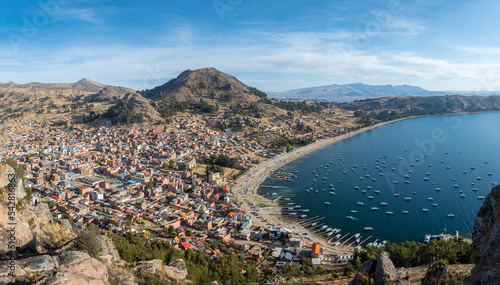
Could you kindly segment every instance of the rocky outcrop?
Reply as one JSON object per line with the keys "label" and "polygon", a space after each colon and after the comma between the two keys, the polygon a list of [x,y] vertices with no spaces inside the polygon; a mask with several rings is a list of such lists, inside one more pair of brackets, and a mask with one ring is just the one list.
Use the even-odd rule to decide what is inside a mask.
{"label": "rocky outcrop", "polygon": [[[9,215],[8,193],[4,193],[4,196],[0,198],[0,257],[9,251],[8,244],[10,236],[9,231],[12,227],[10,218],[12,217],[16,224],[15,229],[16,245],[19,253],[29,249],[42,253],[46,253],[48,249],[53,249],[64,242],[74,238],[75,234],[70,226],[61,226],[58,222],[54,221],[50,212],[47,204],[41,203],[36,206],[29,205],[28,201],[24,201],[21,210],[18,206],[14,211],[14,215]],[[0,188],[6,191],[9,180],[9,175],[15,174],[14,168],[6,164],[0,164]],[[21,200],[27,195],[24,189],[21,178],[18,176],[15,185],[15,192],[16,200]]]}
{"label": "rocky outcrop", "polygon": [[[35,237],[27,221],[20,211],[11,208],[11,213],[9,216],[9,208],[8,191],[9,179],[15,175],[14,169],[10,166],[6,164],[0,164],[0,187],[3,191],[3,197],[0,198],[0,257],[11,250],[8,247],[10,239],[12,227],[9,223],[13,222],[16,224],[14,232],[15,232],[16,246],[22,251],[33,245],[35,241]],[[22,181],[20,177],[16,177],[17,179],[14,184],[15,194],[16,199],[23,199],[26,195]]]}
{"label": "rocky outcrop", "polygon": [[[364,285],[368,284],[381,285],[389,284],[404,285],[410,284],[410,281],[408,277],[408,272],[404,268],[396,269],[393,263],[389,258],[389,254],[387,252],[383,252],[378,255],[376,259],[367,261],[361,265],[353,280],[348,285]],[[373,279],[373,283],[371,283],[370,279]]]}
{"label": "rocky outcrop", "polygon": [[471,272],[470,284],[500,284],[500,186],[496,186],[492,190],[486,197],[483,204],[479,210],[475,220],[472,235],[474,251],[472,258],[476,265]]}
{"label": "rocky outcrop", "polygon": [[387,284],[392,281],[396,279],[397,275],[397,272],[395,267],[391,260],[390,260],[388,252],[381,252],[377,257],[376,262],[376,266],[373,278],[374,278],[374,284]]}
{"label": "rocky outcrop", "polygon": [[162,271],[166,274],[168,278],[178,281],[186,280],[187,275],[188,273],[187,268],[185,263],[183,259],[178,259],[170,262],[168,266],[163,266]]}
{"label": "rocky outcrop", "polygon": [[162,260],[154,259],[155,260],[143,261],[139,262],[136,266],[135,273],[137,275],[143,272],[154,274],[158,274],[162,278],[168,280],[172,282],[181,283],[187,282],[186,278],[188,273],[184,260],[180,259],[174,260],[170,262],[168,266],[162,265]]}
{"label": "rocky outcrop", "polygon": [[361,265],[353,280],[348,284],[351,285],[360,285],[369,284],[370,275],[375,271],[375,268],[373,268],[373,265],[375,265],[375,260],[368,260]]}
{"label": "rocky outcrop", "polygon": [[440,260],[429,266],[429,267],[422,281],[421,285],[427,285],[445,283],[456,279],[458,275],[456,272],[449,272],[449,268],[444,260]]}
{"label": "rocky outcrop", "polygon": [[99,258],[107,265],[124,265],[125,263],[121,258],[112,241],[111,238],[105,235],[100,235],[98,236],[99,240],[100,245],[101,243],[102,250],[99,254]]}
{"label": "rocky outcrop", "polygon": [[[31,281],[34,276],[43,276],[38,283],[53,284],[108,284],[108,274],[106,266],[95,259],[84,253],[77,251],[66,251],[54,256],[45,255],[30,257],[24,259],[16,260],[16,279],[8,277],[6,272],[0,271],[0,284],[11,282],[19,283]],[[0,268],[8,268],[10,261],[0,261]]]}

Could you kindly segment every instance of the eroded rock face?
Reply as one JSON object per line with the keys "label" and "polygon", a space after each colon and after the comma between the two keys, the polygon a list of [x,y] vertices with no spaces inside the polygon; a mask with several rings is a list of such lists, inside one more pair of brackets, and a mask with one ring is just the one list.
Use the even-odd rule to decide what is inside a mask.
{"label": "eroded rock face", "polygon": [[479,210],[475,220],[472,235],[474,251],[472,258],[476,265],[471,272],[470,284],[500,284],[500,186],[496,186],[492,190],[486,197],[483,204]]}

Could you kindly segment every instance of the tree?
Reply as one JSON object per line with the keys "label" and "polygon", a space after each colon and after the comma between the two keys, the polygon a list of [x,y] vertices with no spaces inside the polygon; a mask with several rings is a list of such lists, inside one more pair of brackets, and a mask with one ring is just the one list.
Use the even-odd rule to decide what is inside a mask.
{"label": "tree", "polygon": [[193,235],[192,231],[188,229],[187,229],[185,233],[187,237],[188,236],[189,237]]}
{"label": "tree", "polygon": [[172,159],[170,159],[169,162],[169,168],[172,169],[174,167],[175,163],[176,162]]}
{"label": "tree", "polygon": [[79,249],[85,251],[92,257],[96,258],[102,250],[102,247],[98,238],[99,234],[98,230],[96,226],[92,224],[87,224],[87,226],[82,229],[78,231],[78,235],[75,240],[75,246]]}
{"label": "tree", "polygon": [[166,237],[172,238],[174,236],[174,232],[175,230],[173,226],[171,224],[169,227],[164,229],[164,233]]}

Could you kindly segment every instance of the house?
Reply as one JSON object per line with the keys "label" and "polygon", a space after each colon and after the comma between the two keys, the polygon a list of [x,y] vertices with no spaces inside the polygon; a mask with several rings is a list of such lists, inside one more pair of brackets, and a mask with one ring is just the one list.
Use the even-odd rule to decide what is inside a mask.
{"label": "house", "polygon": [[248,240],[250,239],[250,235],[251,231],[250,230],[245,228],[245,229],[242,230],[239,235],[239,238],[243,240]]}
{"label": "house", "polygon": [[289,240],[290,246],[294,247],[298,247],[301,248],[303,244],[303,237],[291,237]]}
{"label": "house", "polygon": [[320,256],[320,244],[318,243],[313,243],[311,253],[311,257],[314,258],[319,258]]}
{"label": "house", "polygon": [[284,228],[278,228],[274,225],[273,224],[269,230],[269,234],[270,238],[281,238],[291,236],[293,232],[291,230]]}

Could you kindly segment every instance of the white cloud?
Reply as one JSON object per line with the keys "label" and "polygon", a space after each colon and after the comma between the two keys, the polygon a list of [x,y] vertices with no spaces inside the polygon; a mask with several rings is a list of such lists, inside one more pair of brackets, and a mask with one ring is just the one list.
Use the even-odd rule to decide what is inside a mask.
{"label": "white cloud", "polygon": [[310,86],[309,80],[301,81],[296,78],[317,78],[314,84],[326,85],[336,83],[348,83],[356,81],[372,84],[420,84],[425,88],[434,90],[445,89],[456,89],[477,90],[479,85],[483,89],[493,90],[500,82],[500,63],[476,64],[426,57],[412,52],[390,51],[377,52],[366,49],[356,49],[345,42],[351,35],[343,32],[329,33],[268,33],[258,41],[253,37],[238,41],[228,38],[218,42],[211,42],[201,46],[193,43],[197,34],[186,26],[187,36],[185,41],[148,47],[142,46],[134,47],[117,45],[99,46],[78,46],[50,50],[32,49],[14,57],[8,50],[0,50],[0,77],[0,81],[5,82],[12,80],[18,82],[40,81],[45,82],[72,82],[85,77],[107,84],[121,85],[138,89],[150,88],[163,83],[184,70],[212,66],[229,73],[267,73],[270,77],[253,79],[248,75],[244,75],[248,82],[254,82],[262,89],[272,88],[277,91]]}

